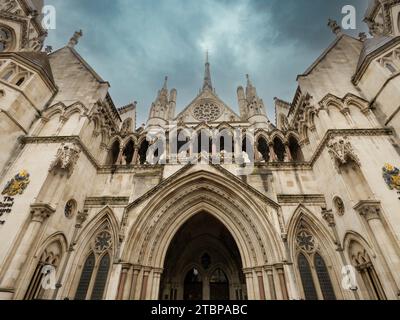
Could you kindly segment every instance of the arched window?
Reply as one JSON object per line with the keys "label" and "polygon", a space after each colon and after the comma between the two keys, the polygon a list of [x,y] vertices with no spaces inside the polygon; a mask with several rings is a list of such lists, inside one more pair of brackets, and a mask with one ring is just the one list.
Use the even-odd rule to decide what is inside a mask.
{"label": "arched window", "polygon": [[36,267],[24,297],[24,300],[28,300],[43,299],[46,293],[42,286],[43,278],[53,272],[56,272],[61,262],[63,251],[60,241],[53,241],[50,245],[46,247]]}
{"label": "arched window", "polygon": [[7,70],[2,78],[2,80],[7,81],[9,81],[13,75],[14,74],[14,70],[8,70],[8,72]]}
{"label": "arched window", "polygon": [[75,300],[103,300],[111,264],[111,256],[113,244],[111,232],[108,224],[105,224],[96,235],[91,245],[90,253],[86,259],[84,264],[78,285],[75,296]]}
{"label": "arched window", "polygon": [[219,268],[218,267],[213,273],[210,279],[210,299],[215,301],[218,300],[220,301],[225,300],[229,300],[229,282],[227,277],[225,273]]}
{"label": "arched window", "polygon": [[92,296],[92,300],[102,300],[106,284],[110,266],[110,258],[109,254],[105,254],[100,261],[100,264],[98,269],[96,278],[93,289]]}
{"label": "arched window", "polygon": [[107,164],[110,165],[115,165],[117,162],[119,156],[120,150],[120,143],[117,139],[113,144],[109,152],[109,154]]}
{"label": "arched window", "polygon": [[203,296],[203,292],[202,291],[203,289],[202,278],[198,270],[199,269],[193,268],[187,274],[185,278],[184,285],[184,300],[187,301],[191,301],[202,300]]}
{"label": "arched window", "polygon": [[316,252],[314,259],[314,263],[319,282],[324,299],[325,300],[336,300],[336,298],[332,285],[326,265],[322,257],[317,253]]}
{"label": "arched window", "polygon": [[392,63],[388,62],[387,63],[386,61],[385,66],[392,74],[394,74],[398,71],[397,70]]}
{"label": "arched window", "polygon": [[139,160],[140,164],[145,164],[147,161],[147,154],[149,147],[149,142],[146,140],[144,140],[141,145],[139,149]]}
{"label": "arched window", "polygon": [[297,140],[292,136],[291,136],[289,140],[289,147],[293,162],[300,162],[304,161],[304,157],[300,146]]}
{"label": "arched window", "polygon": [[274,151],[276,155],[279,162],[283,162],[285,159],[285,147],[283,143],[280,138],[275,138],[274,141]]}
{"label": "arched window", "polygon": [[128,165],[132,164],[133,157],[134,153],[134,144],[132,140],[130,140],[128,144],[125,147],[123,154],[123,165]]}
{"label": "arched window", "polygon": [[16,83],[15,85],[17,86],[21,86],[24,82],[25,81],[25,77],[20,77]]}
{"label": "arched window", "polygon": [[306,300],[318,300],[318,298],[313,278],[309,262],[308,261],[304,254],[300,253],[298,257],[298,265],[301,279],[305,297]]}
{"label": "arched window", "polygon": [[79,281],[79,285],[75,295],[75,300],[84,300],[86,299],[87,293],[92,276],[95,265],[95,256],[93,252],[91,252],[91,253],[86,260],[83,269],[80,280]]}
{"label": "arched window", "polygon": [[211,154],[212,154],[212,139],[210,135],[207,131],[203,130],[197,134],[197,153],[201,154],[199,153],[205,152]]}
{"label": "arched window", "polygon": [[374,266],[371,260],[369,255],[363,246],[359,242],[352,240],[349,245],[349,252],[350,258],[354,267],[355,267],[361,278],[363,283],[363,288],[366,292],[365,293],[370,300],[385,300],[387,299],[379,278],[377,274]]}
{"label": "arched window", "polygon": [[336,297],[328,269],[324,260],[318,251],[319,245],[317,239],[309,232],[307,227],[303,221],[300,225],[296,238],[298,252],[298,258],[297,262],[305,299],[308,300],[336,300]]}
{"label": "arched window", "polygon": [[270,161],[270,155],[269,146],[266,140],[262,137],[258,140],[258,150],[260,153],[262,157],[261,161],[268,162]]}

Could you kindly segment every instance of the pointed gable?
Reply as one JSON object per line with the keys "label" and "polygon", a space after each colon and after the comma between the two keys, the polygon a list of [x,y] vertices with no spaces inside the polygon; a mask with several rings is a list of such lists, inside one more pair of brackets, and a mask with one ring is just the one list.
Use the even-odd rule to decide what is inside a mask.
{"label": "pointed gable", "polygon": [[240,117],[228,106],[213,92],[209,90],[204,90],[177,116],[175,120],[179,122],[192,123],[203,123],[201,122],[214,123],[240,121]]}
{"label": "pointed gable", "polygon": [[74,48],[68,47],[64,47],[49,55],[50,63],[56,84],[59,88],[59,92],[55,98],[53,103],[62,102],[68,104],[72,104],[71,97],[73,97],[74,101],[81,101],[84,105],[94,103],[97,101],[104,99],[110,84],[103,80],[79,54]]}

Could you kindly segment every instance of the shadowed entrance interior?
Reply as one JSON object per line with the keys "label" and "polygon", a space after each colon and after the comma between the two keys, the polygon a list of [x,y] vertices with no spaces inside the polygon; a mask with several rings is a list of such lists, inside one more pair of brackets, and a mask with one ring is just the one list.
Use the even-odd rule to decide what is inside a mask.
{"label": "shadowed entrance interior", "polygon": [[160,299],[165,300],[243,300],[247,299],[245,279],[243,274],[240,253],[233,237],[224,225],[210,214],[202,213],[193,217],[182,226],[173,239],[167,253],[160,291]]}

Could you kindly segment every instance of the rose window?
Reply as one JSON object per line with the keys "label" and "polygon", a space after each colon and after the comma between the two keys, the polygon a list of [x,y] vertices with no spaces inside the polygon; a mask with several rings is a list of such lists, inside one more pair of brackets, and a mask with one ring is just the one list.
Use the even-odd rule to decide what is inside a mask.
{"label": "rose window", "polygon": [[110,233],[106,231],[103,231],[98,234],[95,239],[95,250],[98,252],[102,252],[108,249],[112,246],[112,237]]}
{"label": "rose window", "polygon": [[300,248],[309,253],[313,252],[315,249],[315,240],[313,236],[305,230],[303,230],[299,232],[297,236],[297,244]]}
{"label": "rose window", "polygon": [[216,120],[220,117],[222,113],[221,108],[213,103],[209,102],[205,102],[207,103],[202,103],[198,105],[194,108],[193,113],[194,116],[197,120],[207,122],[211,122]]}

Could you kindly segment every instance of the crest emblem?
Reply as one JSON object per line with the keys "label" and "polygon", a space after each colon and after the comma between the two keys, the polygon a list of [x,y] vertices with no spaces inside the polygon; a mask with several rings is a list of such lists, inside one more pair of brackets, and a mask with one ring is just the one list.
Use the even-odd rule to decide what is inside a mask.
{"label": "crest emblem", "polygon": [[400,191],[400,170],[397,168],[389,164],[386,164],[383,169],[383,177],[386,183],[391,190],[396,190]]}
{"label": "crest emblem", "polygon": [[30,175],[27,171],[23,170],[22,170],[12,179],[8,182],[3,191],[2,194],[3,195],[11,196],[22,195],[25,189],[26,189],[30,182]]}

